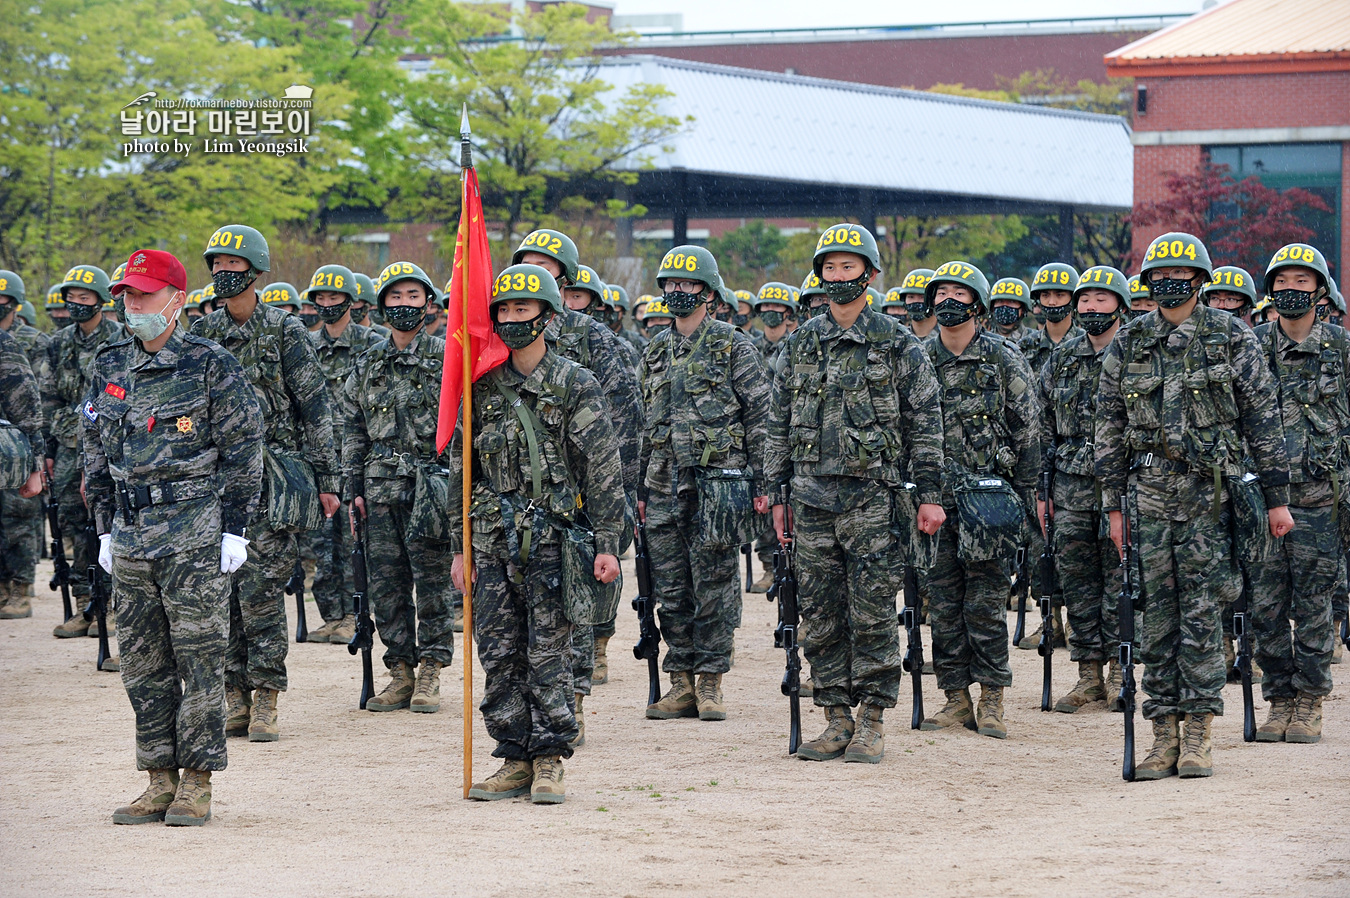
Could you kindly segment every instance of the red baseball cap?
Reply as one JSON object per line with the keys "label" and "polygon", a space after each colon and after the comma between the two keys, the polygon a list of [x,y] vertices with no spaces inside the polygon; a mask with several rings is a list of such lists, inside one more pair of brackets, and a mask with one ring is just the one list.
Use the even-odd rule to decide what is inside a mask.
{"label": "red baseball cap", "polygon": [[173,254],[161,250],[142,249],[131,253],[121,280],[113,284],[110,289],[113,294],[119,294],[124,288],[129,287],[145,293],[154,293],[169,285],[179,291],[186,291],[187,278],[184,266]]}

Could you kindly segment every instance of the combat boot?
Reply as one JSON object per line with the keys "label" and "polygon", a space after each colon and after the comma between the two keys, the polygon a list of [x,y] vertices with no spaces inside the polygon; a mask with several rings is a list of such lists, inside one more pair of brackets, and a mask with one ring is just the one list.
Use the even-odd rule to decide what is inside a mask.
{"label": "combat boot", "polygon": [[462,606],[454,609],[452,627],[453,632],[458,633],[462,633],[464,628],[464,615]]}
{"label": "combat boot", "polygon": [[472,785],[468,794],[470,799],[485,801],[492,801],[513,798],[524,794],[530,790],[533,777],[533,768],[530,761],[516,759],[506,759],[499,770],[486,779]]}
{"label": "combat boot", "polygon": [[174,768],[149,770],[149,785],[145,791],[129,805],[120,807],[115,810],[112,819],[114,824],[138,824],[164,821],[167,810],[174,801],[179,782],[179,771]]}
{"label": "combat boot", "polygon": [[919,728],[924,731],[933,731],[962,725],[968,729],[976,729],[972,701],[968,687],[958,690],[945,690],[947,704],[934,715],[923,720]]}
{"label": "combat boot", "polygon": [[1123,676],[1121,667],[1118,659],[1112,658],[1109,663],[1107,680],[1105,686],[1105,696],[1108,711],[1117,712],[1124,712],[1124,703],[1120,694],[1123,687]]}
{"label": "combat boot", "polygon": [[1081,661],[1079,665],[1079,679],[1072,690],[1055,703],[1054,711],[1064,713],[1074,713],[1088,704],[1106,699],[1107,693],[1102,680],[1102,661]]}
{"label": "combat boot", "polygon": [[1003,697],[1004,687],[981,684],[981,696],[975,712],[975,718],[978,734],[1004,740],[1007,736],[1007,729],[1004,719]]}
{"label": "combat boot", "polygon": [[226,686],[226,713],[225,732],[226,736],[243,736],[248,734],[251,715],[252,696],[249,691]]}
{"label": "combat boot", "polygon": [[1285,741],[1291,743],[1315,743],[1321,740],[1323,697],[1300,692],[1294,705],[1290,722],[1285,732]]}
{"label": "combat boot", "polygon": [[848,749],[855,733],[855,726],[849,706],[825,706],[827,725],[822,734],[814,740],[798,745],[797,758],[805,760],[825,761],[839,757]]}
{"label": "combat boot", "polygon": [[884,758],[884,744],[883,707],[865,702],[861,707],[855,732],[844,753],[844,761],[877,764]]}
{"label": "combat boot", "polygon": [[274,742],[279,740],[277,703],[278,691],[267,687],[258,687],[255,691],[248,729],[248,741],[253,742]]}
{"label": "combat boot", "polygon": [[698,716],[698,710],[694,690],[694,677],[692,672],[670,672],[671,688],[659,701],[647,707],[645,716],[650,719],[667,719]]}
{"label": "combat boot", "polygon": [[721,686],[722,674],[706,674],[699,674],[695,695],[698,716],[700,720],[711,721],[720,721],[726,719],[726,710]]}
{"label": "combat boot", "polygon": [[211,793],[210,789],[211,771],[203,770],[184,769],[174,801],[167,809],[164,819],[165,824],[169,826],[201,826],[211,818]]}
{"label": "combat boot", "polygon": [[594,656],[593,671],[591,681],[593,685],[602,685],[608,682],[608,670],[607,647],[610,637],[596,637],[594,641]]}
{"label": "combat boot", "polygon": [[1052,644],[1054,648],[1068,648],[1068,630],[1064,618],[1064,606],[1052,607]]}
{"label": "combat boot", "polygon": [[1211,730],[1213,717],[1212,712],[1201,714],[1187,714],[1177,767],[1178,775],[1183,778],[1206,777],[1213,775]]}
{"label": "combat boot", "polygon": [[1291,721],[1296,703],[1294,698],[1273,697],[1270,701],[1267,720],[1256,730],[1255,741],[1260,742],[1280,742],[1285,741],[1286,731]]}
{"label": "combat boot", "polygon": [[530,788],[531,802],[535,804],[562,804],[565,798],[563,762],[561,756],[550,756],[533,759],[533,781]]}
{"label": "combat boot", "polygon": [[1333,620],[1333,653],[1331,661],[1332,664],[1341,664],[1343,660],[1344,644],[1341,638],[1341,631],[1343,618],[1337,618]]}
{"label": "combat boot", "polygon": [[77,613],[68,620],[53,629],[53,636],[57,638],[72,638],[85,636],[90,626],[90,622],[84,620],[82,614]]}
{"label": "combat boot", "polygon": [[325,643],[330,642],[332,634],[342,620],[338,620],[330,621],[308,634],[307,641],[317,643]]}
{"label": "combat boot", "polygon": [[580,693],[575,693],[575,719],[577,724],[578,732],[576,737],[567,744],[574,750],[583,746],[585,742],[585,726],[583,705],[585,696]]}
{"label": "combat boot", "polygon": [[337,623],[329,637],[328,641],[333,644],[348,645],[355,636],[356,628],[356,620],[355,615],[349,614],[343,616]]}
{"label": "combat boot", "polygon": [[1038,648],[1043,629],[1043,625],[1037,627],[1035,631],[1030,633],[1026,633],[1020,641],[1016,643],[1016,648],[1023,650],[1033,650]]}
{"label": "combat boot", "polygon": [[396,661],[390,669],[391,680],[378,695],[369,699],[366,706],[367,710],[380,712],[397,710],[409,707],[415,687],[413,667],[405,661]]}
{"label": "combat boot", "polygon": [[774,580],[774,574],[771,568],[766,568],[760,578],[754,582],[748,590],[749,593],[756,594],[765,594],[773,584]]}
{"label": "combat boot", "polygon": [[24,585],[16,581],[5,581],[4,586],[5,599],[3,605],[0,605],[0,619],[15,619],[32,618],[31,602]]}
{"label": "combat boot", "polygon": [[415,687],[409,705],[410,712],[433,713],[438,712],[440,704],[439,675],[444,666],[441,662],[428,659],[423,659],[417,677]]}
{"label": "combat boot", "polygon": [[1156,780],[1177,775],[1177,764],[1180,752],[1179,737],[1179,715],[1167,715],[1152,720],[1154,743],[1144,761],[1136,765],[1135,774],[1136,779],[1145,780]]}

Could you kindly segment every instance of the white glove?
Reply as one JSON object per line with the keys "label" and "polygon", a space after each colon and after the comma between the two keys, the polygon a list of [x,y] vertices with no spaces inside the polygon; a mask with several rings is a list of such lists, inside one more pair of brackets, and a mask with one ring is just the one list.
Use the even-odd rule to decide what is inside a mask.
{"label": "white glove", "polygon": [[221,573],[231,574],[238,570],[247,559],[247,548],[249,540],[231,533],[223,533],[221,547]]}
{"label": "white glove", "polygon": [[101,534],[99,538],[100,547],[99,548],[98,563],[103,570],[111,576],[112,569],[111,534]]}

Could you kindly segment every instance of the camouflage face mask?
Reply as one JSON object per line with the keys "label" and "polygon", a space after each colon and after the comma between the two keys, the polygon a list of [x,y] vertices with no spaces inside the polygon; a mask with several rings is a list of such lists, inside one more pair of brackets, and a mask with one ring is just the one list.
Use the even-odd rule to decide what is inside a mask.
{"label": "camouflage face mask", "polygon": [[783,312],[775,310],[769,310],[760,313],[760,318],[765,327],[771,328],[775,328],[783,324],[785,319]]}
{"label": "camouflage face mask", "polygon": [[532,319],[526,321],[494,322],[494,330],[506,345],[513,350],[522,349],[532,344],[544,331],[547,325],[553,316],[551,310],[543,310]]}
{"label": "camouflage face mask", "polygon": [[831,302],[842,304],[846,304],[856,300],[865,293],[872,272],[868,270],[858,277],[847,281],[830,281],[822,279],[822,285]]}
{"label": "camouflage face mask", "polygon": [[999,306],[994,308],[992,315],[993,322],[1000,326],[1010,328],[1016,326],[1020,321],[1022,317],[1022,312],[1021,308],[1013,306]]}
{"label": "camouflage face mask", "polygon": [[212,277],[216,297],[223,299],[231,298],[240,294],[256,280],[257,274],[251,269],[242,272],[225,270],[213,272]]}
{"label": "camouflage face mask", "polygon": [[341,319],[343,315],[352,306],[352,300],[348,297],[337,305],[331,306],[316,306],[318,318],[326,323],[334,323]]}
{"label": "camouflage face mask", "polygon": [[1060,306],[1050,306],[1042,304],[1041,308],[1046,321],[1056,323],[1061,322],[1071,314],[1072,310],[1072,303],[1066,303]]}
{"label": "camouflage face mask", "polygon": [[1165,308],[1176,308],[1188,301],[1192,296],[1195,290],[1193,279],[1160,278],[1149,282],[1151,297],[1161,306]]}
{"label": "camouflage face mask", "polygon": [[1117,314],[1097,311],[1079,312],[1078,320],[1086,332],[1094,336],[1099,336],[1109,330],[1117,319]]}

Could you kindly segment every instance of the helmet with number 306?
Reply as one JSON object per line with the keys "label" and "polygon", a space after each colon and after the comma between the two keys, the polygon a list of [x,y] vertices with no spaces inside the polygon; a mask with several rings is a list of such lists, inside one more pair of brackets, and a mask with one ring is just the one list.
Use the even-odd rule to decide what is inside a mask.
{"label": "helmet with number 306", "polygon": [[674,279],[694,281],[704,283],[714,294],[722,284],[716,259],[708,249],[693,245],[683,245],[672,248],[662,259],[656,277],[657,284],[664,289],[665,279]]}
{"label": "helmet with number 306", "polygon": [[534,264],[523,263],[511,265],[498,274],[493,284],[492,305],[515,299],[530,299],[538,301],[557,313],[562,313],[563,309],[561,294],[555,279],[546,269]]}

